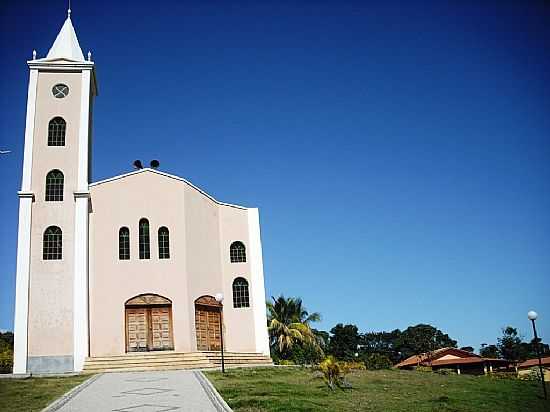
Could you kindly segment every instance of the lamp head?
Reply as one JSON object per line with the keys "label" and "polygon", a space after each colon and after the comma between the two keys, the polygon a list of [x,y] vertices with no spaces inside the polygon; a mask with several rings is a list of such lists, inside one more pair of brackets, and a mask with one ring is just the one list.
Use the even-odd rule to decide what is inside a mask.
{"label": "lamp head", "polygon": [[531,310],[531,311],[528,312],[528,316],[529,320],[532,320],[533,321],[537,319],[538,315],[536,312]]}
{"label": "lamp head", "polygon": [[222,293],[218,293],[215,295],[215,299],[218,303],[222,303],[224,298]]}

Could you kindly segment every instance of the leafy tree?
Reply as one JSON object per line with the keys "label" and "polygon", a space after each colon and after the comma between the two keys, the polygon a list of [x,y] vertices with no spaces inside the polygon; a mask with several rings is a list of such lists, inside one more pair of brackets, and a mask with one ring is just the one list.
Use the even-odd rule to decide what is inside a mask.
{"label": "leafy tree", "polygon": [[514,361],[518,361],[522,357],[521,350],[521,344],[522,340],[516,329],[510,326],[508,326],[502,329],[502,336],[497,339],[497,346],[501,358]]}
{"label": "leafy tree", "polygon": [[400,329],[396,329],[391,332],[369,332],[362,335],[360,343],[361,347],[360,353],[365,354],[376,354],[374,353],[382,354],[389,358],[392,363],[398,363],[401,359],[401,355],[395,348],[395,343],[401,335]]}
{"label": "leafy tree", "polygon": [[394,349],[399,352],[401,359],[414,355],[427,352],[431,352],[435,350],[447,347],[456,347],[457,341],[452,339],[446,334],[431,325],[423,324],[417,324],[419,325],[409,327],[401,333],[394,343]]}
{"label": "leafy tree", "polygon": [[354,359],[360,339],[357,326],[349,324],[344,326],[341,322],[331,329],[331,336],[329,344],[329,353],[338,359],[345,360],[350,360]]}
{"label": "leafy tree", "polygon": [[460,350],[463,350],[469,352],[474,353],[474,351],[475,351],[473,347],[469,346],[463,346],[465,347],[461,347]]}
{"label": "leafy tree", "polygon": [[498,347],[495,345],[484,345],[480,350],[480,356],[481,356],[485,358],[491,358],[495,359],[500,357],[500,353]]}
{"label": "leafy tree", "polygon": [[330,336],[328,332],[324,331],[322,331],[312,328],[312,331],[316,338],[318,344],[320,348],[324,351],[328,351]]}
{"label": "leafy tree", "polygon": [[308,344],[317,345],[317,340],[309,324],[320,320],[320,316],[317,312],[309,314],[303,305],[301,298],[286,298],[282,295],[276,299],[272,297],[273,302],[267,302],[268,316],[268,329],[270,337],[270,344],[276,358],[287,359],[291,358],[293,348],[298,344]]}

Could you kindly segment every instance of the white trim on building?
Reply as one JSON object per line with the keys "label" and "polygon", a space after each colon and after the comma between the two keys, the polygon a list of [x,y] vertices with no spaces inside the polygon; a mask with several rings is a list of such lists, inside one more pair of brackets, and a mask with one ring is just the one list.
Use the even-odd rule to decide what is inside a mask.
{"label": "white trim on building", "polygon": [[267,328],[266,302],[264,282],[263,263],[261,240],[259,218],[259,213],[257,207],[248,209],[249,250],[251,286],[251,292],[253,311],[255,340],[256,352],[266,355],[270,354],[268,333]]}
{"label": "white trim on building", "polygon": [[74,276],[73,307],[73,353],[74,371],[79,371],[83,369],[85,358],[89,355],[88,297],[88,269],[89,219],[88,208],[89,196],[88,187],[89,183],[88,176],[90,117],[90,100],[91,78],[90,70],[82,70],[80,118],[78,148],[78,156],[77,189],[74,193],[75,203],[74,252]]}
{"label": "white trim on building", "polygon": [[20,203],[19,212],[18,242],[17,247],[17,263],[15,309],[14,328],[14,355],[13,374],[25,374],[27,370],[28,336],[29,289],[30,267],[31,233],[31,226],[32,204],[34,197],[33,192],[19,192]]}

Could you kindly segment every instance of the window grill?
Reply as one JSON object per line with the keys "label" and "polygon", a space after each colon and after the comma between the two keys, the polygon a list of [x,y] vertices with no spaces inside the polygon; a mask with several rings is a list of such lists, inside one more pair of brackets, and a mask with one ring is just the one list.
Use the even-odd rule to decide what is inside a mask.
{"label": "window grill", "polygon": [[139,223],[139,259],[150,259],[150,242],[149,227],[149,223],[147,219],[141,219]]}
{"label": "window grill", "polygon": [[48,146],[65,146],[66,123],[64,119],[60,117],[55,117],[49,122],[48,131]]}
{"label": "window grill", "polygon": [[130,258],[130,246],[129,229],[126,227],[122,227],[119,231],[119,259],[122,260],[129,260]]}
{"label": "window grill", "polygon": [[249,299],[249,286],[247,280],[241,277],[234,279],[233,286],[233,308],[239,308],[248,307],[250,306]]}
{"label": "window grill", "polygon": [[164,227],[160,227],[158,231],[158,237],[159,255],[159,259],[168,259],[170,258],[169,247],[169,232],[168,228]]}
{"label": "window grill", "polygon": [[238,241],[231,243],[230,250],[230,259],[232,263],[235,263],[246,262],[246,252],[245,247],[243,243],[239,241]]}
{"label": "window grill", "polygon": [[45,201],[63,201],[64,176],[62,172],[58,170],[52,170],[47,174],[46,179],[46,186]]}
{"label": "window grill", "polygon": [[62,260],[62,232],[60,228],[56,226],[50,226],[45,230],[43,237],[43,260]]}

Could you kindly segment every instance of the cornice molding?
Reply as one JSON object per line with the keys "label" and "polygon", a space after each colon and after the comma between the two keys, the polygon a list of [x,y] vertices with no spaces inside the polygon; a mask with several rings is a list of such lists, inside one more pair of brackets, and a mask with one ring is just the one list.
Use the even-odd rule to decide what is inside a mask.
{"label": "cornice molding", "polygon": [[88,191],[74,191],[73,194],[75,199],[82,198],[90,198],[90,192]]}
{"label": "cornice molding", "polygon": [[30,191],[18,191],[17,193],[19,198],[31,198],[33,201],[35,196],[34,192]]}

